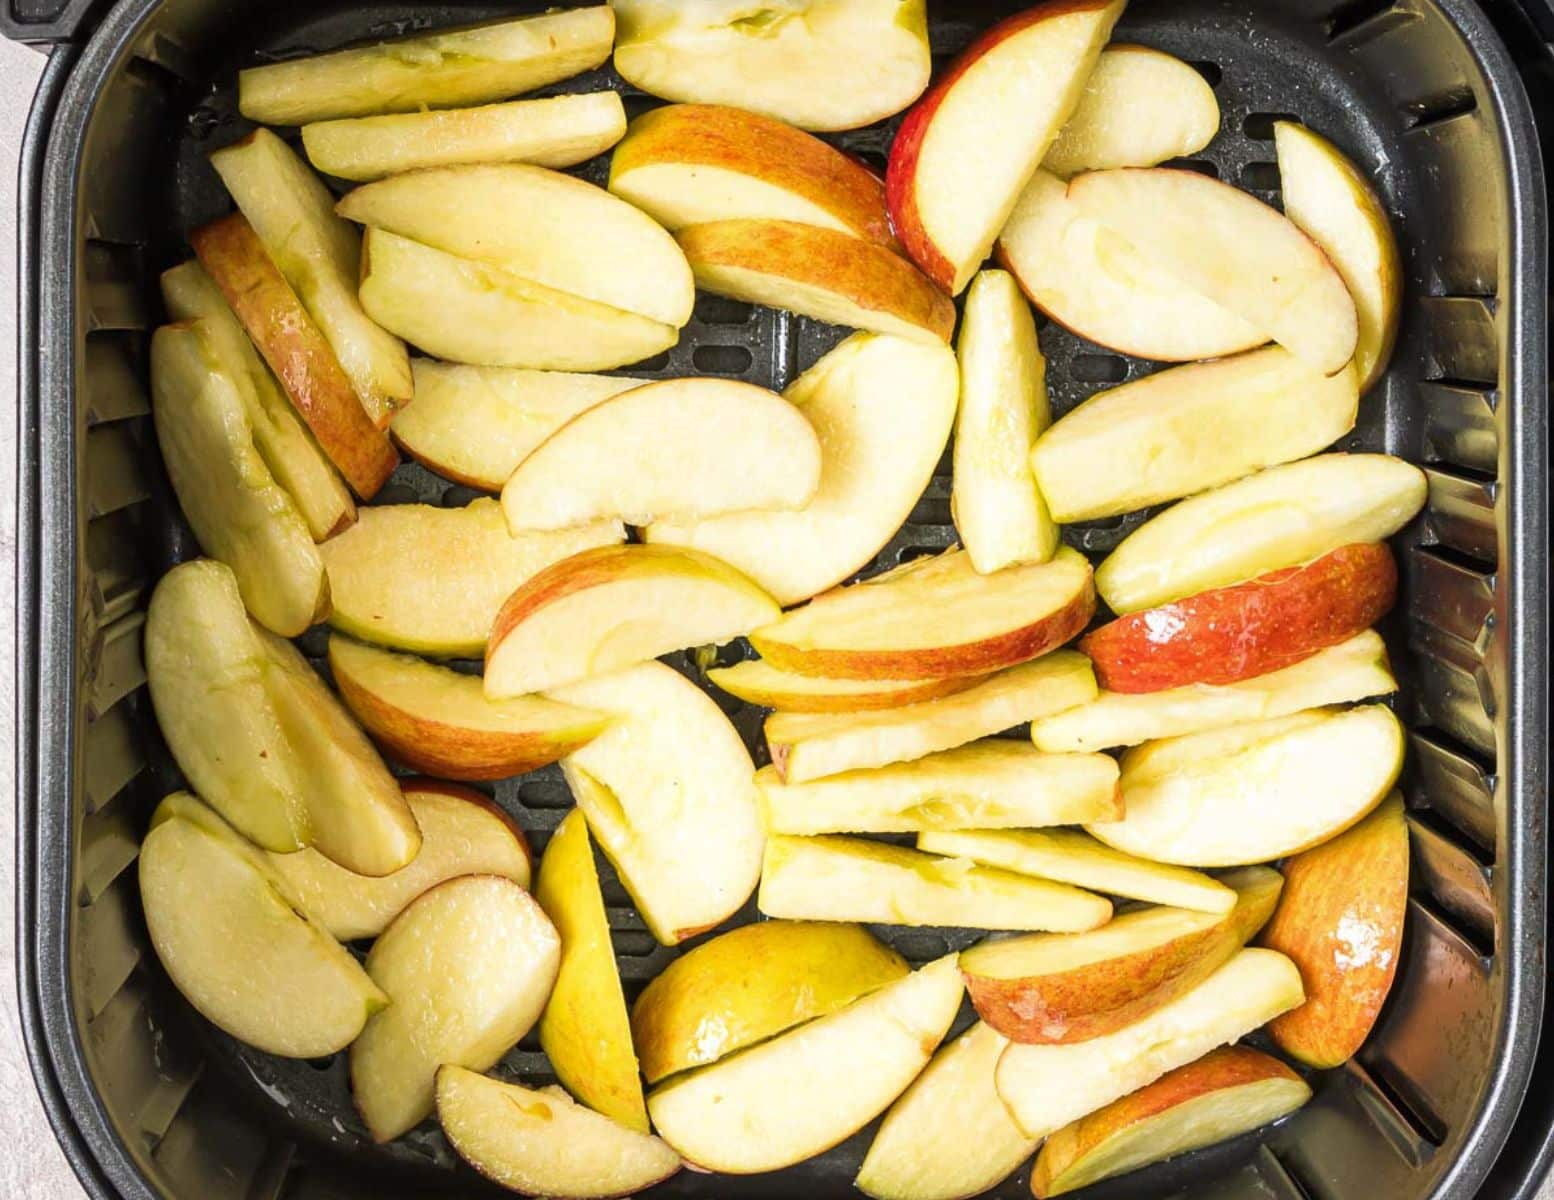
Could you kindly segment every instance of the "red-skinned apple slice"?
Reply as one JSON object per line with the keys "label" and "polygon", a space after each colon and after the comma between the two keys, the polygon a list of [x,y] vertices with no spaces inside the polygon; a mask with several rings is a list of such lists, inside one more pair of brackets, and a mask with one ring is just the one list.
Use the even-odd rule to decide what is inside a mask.
{"label": "red-skinned apple slice", "polygon": [[706,671],[708,680],[726,692],[755,705],[791,712],[853,712],[893,708],[963,691],[980,681],[975,676],[936,680],[862,680],[836,679],[792,673],[758,659]]}

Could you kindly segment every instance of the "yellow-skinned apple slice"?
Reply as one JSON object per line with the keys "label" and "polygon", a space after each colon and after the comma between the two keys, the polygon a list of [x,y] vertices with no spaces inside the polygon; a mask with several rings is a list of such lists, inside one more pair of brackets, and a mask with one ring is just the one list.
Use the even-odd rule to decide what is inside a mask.
{"label": "yellow-skinned apple slice", "polygon": [[454,1150],[481,1175],[514,1192],[563,1200],[592,1200],[633,1195],[667,1179],[680,1169],[680,1158],[660,1139],[627,1127],[578,1104],[560,1088],[534,1090],[501,1081],[455,1066],[440,1067],[436,1079],[436,1110],[440,1124]]}
{"label": "yellow-skinned apple slice", "polygon": [[1171,368],[1091,396],[1048,429],[1035,444],[1030,463],[1056,521],[1085,521],[1129,512],[1218,487],[1263,468],[1305,457],[1329,446],[1354,427],[1359,397],[1354,370],[1350,366],[1327,378],[1281,347],[1274,346],[1229,358]]}
{"label": "yellow-skinned apple slice", "polygon": [[959,373],[950,349],[880,335],[857,334],[840,344],[784,392],[816,428],[822,451],[821,483],[815,498],[797,513],[735,514],[697,522],[662,522],[647,528],[647,541],[683,545],[714,554],[743,571],[785,605],[800,602],[843,581],[868,563],[905,521],[931,479],[949,437],[955,414]]}
{"label": "yellow-skinned apple slice", "polygon": [[848,1006],[704,1068],[675,1078],[648,1095],[649,1113],[661,1136],[695,1166],[731,1174],[749,1174],[778,1169],[809,1158],[844,1140],[884,1110],[921,1071],[953,1021],[963,992],[953,956],[947,956],[860,998]]}
{"label": "yellow-skinned apple slice", "polygon": [[391,998],[389,1006],[373,1016],[350,1050],[352,1096],[370,1133],[377,1142],[392,1140],[417,1125],[434,1108],[434,1080],[439,1067],[451,1065],[482,1072],[495,1064],[537,1022],[556,978],[560,954],[559,936],[535,900],[512,880],[492,875],[464,875],[437,885],[410,904],[375,942],[366,961],[367,974]]}
{"label": "yellow-skinned apple slice", "polygon": [[1013,278],[1005,271],[987,270],[978,274],[967,292],[958,345],[961,391],[954,447],[952,510],[956,528],[977,572],[987,574],[1020,564],[1046,562],[1058,549],[1059,532],[1033,474],[1028,451],[1051,422],[1045,380],[1046,367],[1028,305]]}
{"label": "yellow-skinned apple slice", "polygon": [[978,682],[976,676],[936,680],[849,680],[806,675],[785,671],[758,658],[707,671],[707,679],[724,691],[756,705],[792,712],[851,712],[893,708],[962,691]]}
{"label": "yellow-skinned apple slice", "polygon": [[1365,177],[1330,141],[1292,122],[1283,120],[1273,125],[1284,213],[1324,251],[1345,281],[1355,304],[1360,325],[1355,360],[1363,395],[1386,369],[1396,339],[1403,289],[1401,256],[1385,209]]}
{"label": "yellow-skinned apple slice", "polygon": [[1236,899],[1233,908],[1216,914],[1159,906],[1125,912],[1103,927],[1087,932],[1044,934],[985,942],[961,953],[960,966],[979,1016],[996,1030],[1018,1043],[1081,1043],[1125,1029],[1189,992],[1241,949],[1273,913],[1283,880],[1274,870],[1254,866],[1227,877]]}
{"label": "yellow-skinned apple slice", "polygon": [[320,120],[476,104],[530,91],[602,64],[609,56],[616,24],[609,6],[598,5],[431,33],[401,40],[250,68],[239,72],[239,108],[248,119],[265,124],[296,125]]}
{"label": "yellow-skinned apple slice", "polygon": [[1405,460],[1386,455],[1333,453],[1275,467],[1182,502],[1161,513],[1130,534],[1095,571],[1095,584],[1106,604],[1119,615],[1154,607],[1206,590],[1239,583],[1281,568],[1297,565],[1351,543],[1384,541],[1416,515],[1428,497],[1425,473]]}
{"label": "yellow-skinned apple slice", "polygon": [[684,4],[679,0],[622,0],[612,5],[618,21],[614,65],[624,79],[647,92],[673,100],[710,104],[737,105],[811,130],[832,131],[861,127],[896,113],[915,100],[928,84],[931,66],[924,4],[897,0],[787,0],[782,5],[751,10],[715,3]]}
{"label": "yellow-skinned apple slice", "polygon": [[959,294],[986,256],[1032,175],[1078,104],[1098,56],[1124,6],[1120,0],[1048,0],[1002,21],[973,42],[905,118],[893,143],[886,178],[887,203],[898,238],[925,273],[951,295]]}
{"label": "yellow-skinned apple slice", "polygon": [[1069,186],[1069,197],[1081,210],[1117,233],[1180,281],[1269,334],[1316,371],[1330,375],[1344,368],[1354,355],[1358,333],[1356,308],[1343,280],[1321,249],[1289,219],[1255,198],[1223,182],[1188,170],[1154,167],[1093,171],[1077,177]]}
{"label": "yellow-skinned apple slice", "polygon": [[571,167],[607,150],[626,134],[626,115],[618,93],[606,90],[440,111],[425,111],[314,122],[301,128],[304,150],[315,169],[351,181],[370,181],[406,171],[473,163],[520,162],[553,168]]}
{"label": "yellow-skinned apple slice", "polygon": [[770,920],[737,927],[700,945],[670,963],[642,992],[632,1010],[631,1027],[645,1079],[651,1084],[682,1071],[706,1065],[818,1017],[822,1017],[910,973],[907,961],[860,926],[840,923]]}
{"label": "yellow-skinned apple slice", "polygon": [[1268,1030],[1279,1047],[1297,1059],[1317,1068],[1336,1067],[1356,1053],[1374,1025],[1391,987],[1398,963],[1407,908],[1410,844],[1402,797],[1395,792],[1365,819],[1331,840],[1293,857],[1284,865],[1285,889],[1279,906],[1259,942],[1289,955],[1300,969],[1308,991],[1306,1003],[1274,1021]]}
{"label": "yellow-skinned apple slice", "polygon": [[947,750],[1091,700],[1097,695],[1090,662],[1075,652],[1059,651],[992,676],[960,693],[893,709],[858,713],[773,713],[766,722],[765,733],[775,769],[786,782],[800,782],[854,770],[914,760],[939,751]]}
{"label": "yellow-skinned apple slice", "polygon": [[553,699],[605,713],[614,719],[609,729],[562,762],[566,778],[598,844],[614,864],[650,930],[663,944],[672,945],[717,925],[738,909],[753,891],[760,871],[762,840],[750,756],[733,727],[709,695],[669,667],[650,661],[634,668],[594,678],[553,693]]}
{"label": "yellow-skinned apple slice", "polygon": [[[1122,815],[1116,763],[1104,755],[1044,754],[1017,740],[990,738],[907,762],[866,770],[851,771],[806,783],[784,783],[770,765],[757,772],[768,832],[800,835],[842,832],[911,832],[941,830],[1024,828],[1116,819]],[[949,854],[919,842],[920,849]]]}
{"label": "yellow-skinned apple slice", "polygon": [[1288,1115],[1311,1098],[1311,1089],[1293,1070],[1270,1056],[1241,1045],[1220,1048],[1048,1136],[1032,1172],[1032,1194],[1042,1200],[1240,1135]]}
{"label": "yellow-skinned apple slice", "polygon": [[772,391],[736,380],[697,377],[654,381],[621,393],[574,417],[522,461],[502,490],[502,504],[511,530],[562,528],[613,515],[639,526],[660,519],[693,519],[744,510],[798,510],[811,500],[819,484],[822,452],[814,430],[798,409]]}
{"label": "yellow-skinned apple slice", "polygon": [[952,1200],[979,1195],[996,1186],[1033,1154],[1037,1143],[1018,1129],[993,1086],[997,1061],[1009,1042],[989,1026],[979,1022],[938,1051],[931,1062],[891,1108],[875,1136],[854,1183],[860,1191],[876,1200]]}
{"label": "yellow-skinned apple slice", "polygon": [[795,919],[859,921],[906,926],[957,926],[1006,930],[1089,930],[1108,921],[1112,905],[1104,898],[1071,887],[979,865],[967,859],[946,858],[887,843],[834,835],[799,837],[775,835],[768,838],[757,903],[763,915]]}
{"label": "yellow-skinned apple slice", "polygon": [[575,529],[511,537],[497,501],[481,498],[462,508],[443,508],[431,505],[391,505],[362,510],[358,524],[322,546],[334,601],[331,622],[339,631],[370,642],[441,657],[477,657],[484,652],[493,620],[512,591],[548,566],[583,550],[621,542],[625,533],[619,522],[603,521]]}
{"label": "yellow-skinned apple slice", "polygon": [[1301,1003],[1304,995],[1299,971],[1286,956],[1263,948],[1242,949],[1189,991],[1137,1021],[1089,1041],[1065,1044],[1011,1044],[1000,1057],[995,1076],[996,1089],[1020,1128],[1031,1137],[1046,1136],[1219,1047],[1232,1042]]}
{"label": "yellow-skinned apple slice", "polygon": [[641,209],[671,231],[698,224],[729,219],[768,219],[794,221],[838,230],[890,248],[896,244],[885,212],[883,182],[861,163],[823,141],[780,120],[740,108],[721,105],[684,104],[663,106],[637,117],[612,156],[609,189]]}
{"label": "yellow-skinned apple slice", "polygon": [[1321,709],[1148,743],[1124,754],[1121,783],[1127,815],[1121,820],[1087,827],[1095,837],[1121,850],[1165,862],[1210,867],[1270,861],[1306,849],[1333,836],[1359,821],[1387,795],[1402,768],[1405,738],[1397,716],[1380,704],[1345,710]]}
{"label": "yellow-skinned apple slice", "polygon": [[486,699],[480,678],[335,635],[330,638],[329,660],[334,682],[346,706],[389,756],[407,766],[443,778],[467,781],[495,780],[526,773],[557,760],[583,746],[610,723],[606,716],[533,695],[502,701]]}

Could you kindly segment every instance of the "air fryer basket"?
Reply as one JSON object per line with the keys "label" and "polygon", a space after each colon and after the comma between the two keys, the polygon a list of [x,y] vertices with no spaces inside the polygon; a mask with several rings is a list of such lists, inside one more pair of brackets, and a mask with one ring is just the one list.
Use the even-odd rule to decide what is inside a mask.
{"label": "air fryer basket", "polygon": [[[1509,1132],[1534,1062],[1543,992],[1547,690],[1545,199],[1533,117],[1516,69],[1486,15],[1469,0],[1267,0],[1134,0],[1117,33],[1192,60],[1215,87],[1224,114],[1220,137],[1190,165],[1278,202],[1271,121],[1290,113],[1333,138],[1370,170],[1396,222],[1407,263],[1409,296],[1396,359],[1346,446],[1400,453],[1430,470],[1429,507],[1398,541],[1405,597],[1386,631],[1403,686],[1398,708],[1412,731],[1406,783],[1413,843],[1413,897],[1398,984],[1377,1029],[1354,1064],[1316,1077],[1317,1100],[1278,1129],[1094,1188],[1091,1196],[1405,1200],[1474,1194]],[[315,1200],[487,1192],[455,1163],[431,1123],[389,1147],[372,1146],[348,1101],[343,1060],[286,1063],[236,1044],[193,1015],[163,977],[140,922],[133,862],[150,806],[179,779],[151,721],[139,648],[144,605],[160,572],[197,551],[158,466],[145,384],[146,333],[160,321],[156,273],[184,256],[185,231],[230,206],[204,155],[240,134],[231,81],[243,62],[513,11],[524,5],[126,0],[82,49],[57,49],[35,111],[23,183],[35,189],[24,223],[21,700],[22,990],[35,1071],[68,1152],[94,1193],[187,1200]],[[716,373],[780,388],[838,340],[841,330],[705,296],[678,347],[631,374]],[[777,1174],[740,1180],[683,1173],[652,1194],[689,1197],[844,1197],[872,1128],[819,1159]],[[1149,369],[1046,324],[1041,333],[1056,410]],[[600,865],[629,998],[673,956],[653,942],[606,864]],[[539,850],[570,802],[555,768],[495,786]],[[937,477],[877,566],[950,543],[947,476]],[[937,63],[1016,3],[940,4],[932,28]],[[44,39],[66,31],[86,5],[15,0],[5,31]],[[460,505],[474,495],[407,463],[381,498]],[[965,930],[882,930],[917,962],[968,942]],[[1085,550],[1104,553],[1137,519],[1070,529]],[[880,166],[889,122],[836,140]],[[530,1078],[545,1074],[544,1058],[526,1041],[501,1069]],[[760,712],[719,696],[758,756]],[[607,67],[556,90],[623,87]],[[1024,1171],[996,1194],[1028,1196]],[[626,90],[630,112],[654,103]],[[1516,39],[1533,36],[1508,9]],[[602,159],[581,172],[602,182]]]}

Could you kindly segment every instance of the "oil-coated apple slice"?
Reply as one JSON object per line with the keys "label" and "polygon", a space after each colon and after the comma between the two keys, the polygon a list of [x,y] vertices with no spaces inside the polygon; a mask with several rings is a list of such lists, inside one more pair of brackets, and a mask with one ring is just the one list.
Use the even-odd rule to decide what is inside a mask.
{"label": "oil-coated apple slice", "polygon": [[793,712],[853,712],[892,708],[959,692],[979,682],[975,676],[936,680],[850,680],[798,674],[780,669],[760,659],[751,659],[727,667],[708,669],[707,679],[726,692],[755,705]]}

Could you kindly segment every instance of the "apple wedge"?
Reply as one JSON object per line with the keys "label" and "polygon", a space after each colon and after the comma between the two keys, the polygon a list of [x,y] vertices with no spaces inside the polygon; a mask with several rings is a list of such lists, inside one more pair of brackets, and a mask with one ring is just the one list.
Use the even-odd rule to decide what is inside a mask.
{"label": "apple wedge", "polygon": [[1124,754],[1121,783],[1127,815],[1121,820],[1087,827],[1094,836],[1118,849],[1164,862],[1209,867],[1271,861],[1323,842],[1359,821],[1385,797],[1395,783],[1403,763],[1405,735],[1397,716],[1380,704],[1345,710],[1321,709],[1145,744]]}
{"label": "apple wedge", "polygon": [[1268,334],[1190,288],[1115,232],[1089,217],[1069,198],[1065,182],[1044,169],[1035,171],[1000,234],[996,249],[997,260],[1014,275],[1031,302],[1051,319],[1088,340],[1125,354],[1162,361],[1183,362],[1232,354],[1268,342]]}
{"label": "apple wedge", "polygon": [[935,283],[953,296],[961,291],[984,260],[1030,178],[1079,103],[1102,48],[1122,10],[1122,0],[1048,0],[1000,22],[975,40],[906,116],[893,143],[886,176],[887,204],[896,233],[912,258]]}
{"label": "apple wedge", "polygon": [[378,321],[427,353],[442,358],[479,365],[590,371],[618,367],[645,360],[675,345],[678,328],[539,284],[498,267],[459,257],[371,227],[364,236],[361,304]]}
{"label": "apple wedge", "polygon": [[924,5],[891,0],[787,0],[779,6],[752,9],[736,6],[688,7],[678,0],[619,0],[611,5],[619,22],[613,63],[624,80],[654,95],[678,101],[736,105],[812,130],[833,131],[865,126],[902,110],[929,84],[931,61]]}
{"label": "apple wedge", "polygon": [[785,671],[757,658],[728,667],[708,669],[707,679],[726,692],[755,705],[794,712],[851,712],[893,708],[959,692],[980,682],[975,676],[936,680],[847,680],[805,675]]}
{"label": "apple wedge", "polygon": [[1089,661],[1075,652],[1059,651],[993,676],[954,695],[882,711],[855,713],[774,713],[766,720],[765,735],[775,770],[785,782],[796,783],[855,770],[909,761],[956,747],[1094,699],[1097,693]]}
{"label": "apple wedge", "polygon": [[883,1111],[925,1066],[959,1010],[962,988],[953,956],[946,956],[833,1012],[705,1068],[679,1076],[648,1095],[649,1114],[660,1135],[692,1165],[729,1174],[753,1174],[792,1165],[840,1143]]}
{"label": "apple wedge", "polygon": [[487,697],[501,699],[557,688],[592,676],[619,670],[689,646],[726,642],[764,624],[779,613],[776,603],[747,577],[708,554],[670,547],[629,545],[586,550],[545,569],[513,592],[494,619],[486,655],[484,686]]}
{"label": "apple wedge", "polygon": [[1410,840],[1401,794],[1394,792],[1367,817],[1330,841],[1294,856],[1283,868],[1286,882],[1283,899],[1259,941],[1290,956],[1300,969],[1308,991],[1306,1003],[1274,1021],[1269,1030],[1277,1046],[1300,1061],[1318,1068],[1336,1067],[1357,1053],[1377,1020],[1397,971],[1408,904]]}
{"label": "apple wedge", "polygon": [[[1227,913],[1236,903],[1236,892],[1226,884],[1200,872],[1129,855],[1101,843],[1079,829],[991,829],[969,828],[959,831],[929,831],[919,834],[917,848],[931,853],[966,858],[995,867],[1113,895],[1207,913]],[[1119,796],[1115,820],[1123,815]]]}
{"label": "apple wedge", "polygon": [[979,1195],[997,1186],[1034,1152],[1037,1144],[1016,1126],[994,1088],[995,1065],[1009,1042],[981,1021],[936,1053],[933,1059],[888,1112],[872,1142],[853,1186],[876,1200],[952,1200]]}
{"label": "apple wedge", "polygon": [[329,642],[330,669],[343,701],[366,731],[391,758],[411,768],[445,778],[466,781],[496,780],[519,775],[556,761],[585,744],[609,725],[606,716],[532,695],[496,702],[485,698],[481,678],[334,635]]}
{"label": "apple wedge", "polygon": [[1403,264],[1386,210],[1365,177],[1330,141],[1288,120],[1273,125],[1284,213],[1323,250],[1344,280],[1356,306],[1359,329],[1355,360],[1362,394],[1374,385],[1387,367],[1396,338],[1403,291]]}
{"label": "apple wedge", "polygon": [[782,121],[746,109],[720,105],[684,104],[663,106],[637,117],[612,155],[609,190],[643,210],[671,232],[696,224],[732,219],[765,219],[800,222],[840,231],[889,248],[896,246],[885,211],[883,182],[858,161],[825,142]]}
{"label": "apple wedge", "polygon": [[504,510],[511,530],[562,528],[613,515],[639,526],[660,519],[693,519],[744,510],[798,510],[810,501],[818,488],[821,468],[820,444],[813,428],[798,409],[768,389],[735,380],[695,377],[649,382],[610,398],[573,418],[520,463],[501,493]]}
{"label": "apple wedge", "polygon": [[668,666],[652,662],[561,689],[552,698],[612,716],[612,727],[562,762],[566,778],[598,844],[616,868],[650,930],[663,943],[670,946],[720,923],[743,904],[755,887],[760,868],[762,841],[750,756],[728,719],[706,693]]}
{"label": "apple wedge", "polygon": [[1091,396],[1040,436],[1029,462],[1056,521],[1085,521],[1129,512],[1218,487],[1266,467],[1306,457],[1331,445],[1354,427],[1358,403],[1355,372],[1347,367],[1331,377],[1322,376],[1280,346],[1273,346],[1228,358],[1173,367]]}
{"label": "apple wedge", "polygon": [[801,835],[842,832],[911,832],[940,830],[1020,828],[1118,819],[1122,815],[1116,763],[1105,755],[1043,754],[1022,741],[989,738],[911,761],[867,770],[851,771],[806,783],[784,783],[770,765],[756,773],[768,832]]}
{"label": "apple wedge", "polygon": [[966,859],[943,858],[892,844],[842,836],[794,837],[776,834],[768,838],[757,903],[764,916],[797,919],[859,921],[888,925],[969,927],[1008,930],[1090,930],[1109,921],[1112,909],[1106,899],[1071,887],[982,866]]}
{"label": "apple wedge", "polygon": [[1050,1135],[1036,1159],[1031,1184],[1033,1195],[1045,1200],[1171,1157],[1233,1138],[1282,1118],[1302,1106],[1311,1096],[1311,1089],[1293,1070],[1270,1056],[1242,1045],[1219,1048]]}
{"label": "apple wedge", "polygon": [[575,529],[511,537],[497,501],[483,498],[459,509],[427,505],[392,505],[364,509],[357,524],[322,547],[334,600],[330,621],[339,631],[367,641],[440,657],[476,657],[484,652],[493,621],[511,592],[548,566],[583,550],[621,542],[625,532],[618,522],[603,521]]}
{"label": "apple wedge", "polygon": [[600,65],[608,58],[616,25],[610,8],[603,4],[462,28],[432,32],[391,42],[259,66],[238,72],[239,109],[251,121],[276,125],[296,125],[327,119],[477,104],[533,90]]}
{"label": "apple wedge", "polygon": [[1334,453],[1276,467],[1177,504],[1133,531],[1096,570],[1094,583],[1111,610],[1122,616],[1300,564],[1352,543],[1383,541],[1404,526],[1424,506],[1428,489],[1424,471],[1402,459],[1386,455]]}
{"label": "apple wedge", "polygon": [[255,445],[253,429],[235,377],[228,373],[217,356],[214,326],[204,320],[161,327],[151,338],[152,411],[158,443],[174,491],[203,551],[232,568],[245,605],[260,623],[285,636],[297,636],[326,615],[330,605],[327,575],[311,533],[291,497],[278,485]]}
{"label": "apple wedge", "polygon": [[686,324],[695,301],[691,272],[673,238],[645,213],[596,186],[570,175],[532,165],[508,163],[440,167],[393,176],[350,191],[335,208],[341,216],[471,261],[487,264],[547,288],[676,327]]}
{"label": "apple wedge", "polygon": [[1139,1020],[1097,1038],[1078,1043],[1009,1045],[999,1060],[995,1076],[996,1089],[1019,1127],[1030,1137],[1046,1136],[1159,1078],[1167,1072],[1194,1061],[1215,1048],[1234,1041],[1302,1002],[1303,992],[1299,971],[1286,956],[1264,948],[1241,949],[1193,988]]}
{"label": "apple wedge", "polygon": [[1003,271],[987,270],[978,274],[967,293],[958,346],[962,386],[954,445],[952,508],[956,528],[976,570],[984,575],[1026,563],[1040,563],[1051,559],[1058,548],[1060,534],[1033,474],[1028,451],[1051,422],[1045,380],[1046,366],[1029,308],[1012,276]]}
{"label": "apple wedge", "polygon": [[809,419],[820,440],[822,458],[820,488],[807,506],[795,513],[734,514],[696,522],[660,522],[647,528],[646,541],[687,546],[716,555],[750,576],[784,606],[797,603],[837,584],[868,564],[908,517],[930,481],[945,448],[955,418],[958,377],[954,354],[946,347],[858,333],[832,350],[783,393]]}
{"label": "apple wedge", "polygon": [[1069,198],[1085,213],[1110,228],[1182,282],[1270,335],[1313,369],[1327,375],[1341,371],[1354,356],[1358,333],[1356,307],[1341,276],[1320,248],[1289,219],[1270,206],[1228,184],[1188,170],[1153,167],[1095,171],[1079,176],[1069,185]]}
{"label": "apple wedge", "polygon": [[729,219],[688,226],[676,235],[700,289],[740,300],[786,310],[834,324],[933,343],[948,342],[956,319],[952,302],[907,260],[883,247],[831,229],[788,220]]}
{"label": "apple wedge", "polygon": [[680,1170],[680,1158],[660,1139],[632,1129],[577,1104],[559,1087],[535,1091],[455,1066],[443,1066],[436,1075],[436,1113],[452,1149],[482,1176],[515,1192],[564,1200],[592,1200],[633,1195],[665,1180]]}
{"label": "apple wedge", "polygon": [[961,953],[961,969],[979,1016],[1001,1034],[1021,1044],[1080,1043],[1113,1034],[1143,1020],[1198,986],[1249,941],[1273,913],[1283,881],[1271,868],[1252,867],[1228,876],[1227,883],[1234,893],[1234,907],[1217,913],[1153,906],[1123,913],[1102,928],[1086,932],[1037,935],[985,942]]}
{"label": "apple wedge", "polygon": [[370,1134],[378,1142],[390,1141],[414,1127],[434,1109],[434,1080],[439,1068],[451,1065],[482,1072],[495,1064],[538,1021],[557,975],[560,953],[558,934],[535,900],[511,879],[488,875],[465,875],[439,884],[409,904],[374,943],[365,963],[368,975],[391,998],[389,1006],[374,1015],[350,1049],[350,1073],[353,1098]]}
{"label": "apple wedge", "polygon": [[352,181],[371,181],[402,172],[437,167],[482,163],[520,162],[553,168],[571,167],[604,152],[621,140],[628,126],[619,93],[606,90],[440,111],[425,111],[316,122],[305,125],[300,132],[306,155],[318,171]]}
{"label": "apple wedge", "polygon": [[771,920],[740,926],[705,942],[671,962],[642,992],[632,1010],[631,1028],[645,1079],[652,1084],[676,1073],[708,1064],[835,1010],[910,973],[906,960],[859,925]]}
{"label": "apple wedge", "polygon": [[241,213],[193,230],[189,239],[203,267],[209,273],[322,449],[358,497],[371,499],[400,462],[387,438],[369,417],[334,352]]}

